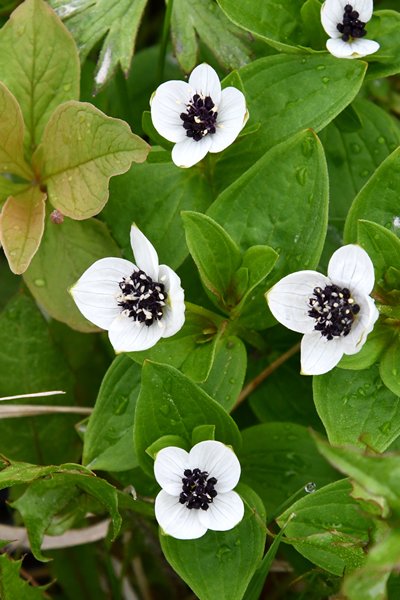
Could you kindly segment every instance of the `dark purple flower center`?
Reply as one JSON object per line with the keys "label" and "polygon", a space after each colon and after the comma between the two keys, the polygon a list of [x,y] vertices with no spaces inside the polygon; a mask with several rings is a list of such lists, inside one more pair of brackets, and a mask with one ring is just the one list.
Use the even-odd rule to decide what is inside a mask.
{"label": "dark purple flower center", "polygon": [[125,313],[134,320],[143,323],[147,326],[151,326],[156,321],[161,319],[163,315],[163,308],[165,305],[167,297],[163,283],[155,282],[141,270],[133,272],[130,277],[124,277],[119,284],[121,291],[118,297],[118,304]]}
{"label": "dark purple flower center", "polygon": [[194,470],[186,469],[184,472],[184,476],[182,479],[182,492],[180,493],[179,502],[182,504],[186,504],[187,509],[197,509],[208,510],[210,504],[217,495],[217,491],[213,488],[217,482],[217,479],[213,477],[208,478],[208,472],[195,468]]}
{"label": "dark purple flower center", "polygon": [[359,13],[353,9],[352,5],[348,4],[344,7],[344,11],[342,23],[338,23],[337,26],[338,31],[342,34],[341,39],[346,42],[350,41],[351,39],[355,39],[364,37],[367,33],[365,29],[366,23],[359,20]]}
{"label": "dark purple flower center", "polygon": [[186,131],[186,135],[196,141],[200,141],[206,134],[214,134],[216,130],[215,126],[218,114],[215,110],[215,106],[210,96],[203,98],[198,94],[195,94],[187,106],[187,111],[180,114],[180,117],[183,122],[183,126]]}
{"label": "dark purple flower center", "polygon": [[349,290],[332,284],[327,286],[323,289],[319,287],[314,288],[313,295],[308,302],[310,309],[307,313],[316,320],[314,329],[318,331],[329,340],[341,336],[347,336],[351,329],[356,314],[360,312],[360,307],[353,299]]}

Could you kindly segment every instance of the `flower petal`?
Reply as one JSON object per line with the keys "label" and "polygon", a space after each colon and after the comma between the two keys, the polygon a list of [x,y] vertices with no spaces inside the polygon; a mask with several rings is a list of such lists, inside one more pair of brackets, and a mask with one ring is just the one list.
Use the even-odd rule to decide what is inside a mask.
{"label": "flower petal", "polygon": [[210,136],[212,141],[210,152],[214,153],[222,151],[234,141],[244,126],[246,122],[247,109],[244,95],[241,91],[233,87],[228,87],[222,91],[220,104],[218,107],[218,115],[216,125],[216,132]]}
{"label": "flower petal", "polygon": [[340,248],[333,253],[328,265],[328,276],[332,282],[342,287],[348,288],[352,294],[367,295],[371,292],[374,286],[374,269],[373,264],[367,252],[357,245],[353,244],[349,244]]}
{"label": "flower petal", "polygon": [[224,493],[233,489],[237,484],[239,480],[241,471],[240,463],[235,454],[229,447],[220,442],[212,440],[208,440],[196,444],[189,453],[190,469],[198,468],[209,473],[209,477],[215,477],[217,480],[215,487],[218,493]]}
{"label": "flower petal", "polygon": [[379,312],[376,307],[373,299],[368,296],[363,296],[361,297],[357,297],[356,300],[360,307],[360,311],[356,316],[349,334],[343,338],[343,348],[345,354],[354,354],[360,351],[366,340],[368,335],[373,329],[375,323],[379,316]]}
{"label": "flower petal", "polygon": [[187,168],[191,167],[195,164],[202,160],[209,150],[212,142],[211,135],[207,135],[198,141],[193,140],[192,138],[186,137],[185,140],[180,142],[175,145],[172,151],[172,160],[178,167]]}
{"label": "flower petal", "polygon": [[155,477],[160,486],[169,494],[179,496],[182,490],[182,479],[184,476],[185,469],[189,468],[189,453],[178,447],[171,447],[162,448],[157,454],[154,465],[154,471]]}
{"label": "flower petal", "polygon": [[134,223],[131,228],[130,237],[131,245],[138,268],[144,271],[152,280],[157,282],[159,265],[157,252],[153,246],[147,238]]}
{"label": "flower petal", "polygon": [[181,112],[186,112],[187,106],[192,96],[192,92],[190,86],[184,81],[174,80],[161,84],[157,89],[151,100],[151,115],[154,126],[160,135],[172,142],[178,142],[184,140],[186,136],[186,132],[183,126],[183,122],[180,118]]}
{"label": "flower petal", "polygon": [[314,288],[319,287],[324,288],[329,282],[328,278],[318,272],[309,270],[305,270],[290,274],[282,279],[276,284],[271,289],[267,294],[267,299],[269,307],[274,317],[281,323],[291,330],[301,333],[308,333],[314,330],[315,320],[308,315],[309,308],[308,301],[312,297]]}
{"label": "flower petal", "polygon": [[[351,5],[353,6],[353,10],[357,11],[359,14],[359,20],[366,23],[371,19],[373,11],[373,0],[352,0]],[[345,4],[349,3],[348,0],[345,0]]]}
{"label": "flower petal", "polygon": [[158,281],[162,282],[168,295],[167,304],[163,312],[162,322],[164,326],[162,337],[170,337],[179,331],[182,327],[185,321],[185,314],[184,291],[181,286],[181,281],[177,274],[169,267],[165,265],[160,265],[159,270]]}
{"label": "flower petal", "polygon": [[327,40],[326,45],[327,48],[331,54],[339,58],[351,58],[349,59],[364,57],[377,51],[380,47],[378,43],[374,41],[363,38],[350,42],[345,42],[341,39],[331,39]]}
{"label": "flower petal", "polygon": [[170,495],[162,489],[157,496],[155,502],[155,515],[158,522],[164,532],[178,539],[196,539],[201,537],[206,533],[207,529],[200,521],[199,517],[199,513],[204,511],[193,509],[189,509],[184,505],[180,504],[178,498]]}
{"label": "flower petal", "polygon": [[318,332],[314,331],[303,336],[301,344],[301,373],[305,375],[318,375],[326,373],[336,366],[340,360],[344,352],[342,337],[329,340]]}
{"label": "flower petal", "polygon": [[197,93],[205,97],[208,96],[213,100],[214,104],[219,104],[221,96],[221,86],[219,78],[216,72],[212,67],[205,63],[204,63],[197,66],[192,72],[189,78],[188,83],[193,90],[193,94]]}
{"label": "flower petal", "polygon": [[121,313],[121,309],[118,305],[116,297],[121,291],[118,284],[122,281],[123,277],[129,277],[136,268],[131,262],[123,259],[115,258],[110,257],[98,260],[86,270],[78,281],[70,290],[71,294],[81,313],[90,321],[99,327],[104,329],[108,329],[115,318]]}
{"label": "flower petal", "polygon": [[244,515],[244,503],[238,494],[233,491],[229,491],[228,493],[218,494],[210,505],[207,511],[200,510],[199,521],[209,529],[217,531],[226,531],[231,529],[237,525],[242,519]]}
{"label": "flower petal", "polygon": [[141,351],[146,350],[156,344],[162,336],[163,328],[160,321],[155,321],[152,325],[148,326],[143,323],[136,322],[131,318],[122,313],[114,319],[110,326],[108,335],[111,343],[116,352],[124,352]]}
{"label": "flower petal", "polygon": [[341,36],[341,33],[337,30],[337,25],[343,21],[344,7],[347,1],[330,0],[326,0],[321,8],[321,22],[324,29],[329,36],[333,38],[337,38]]}

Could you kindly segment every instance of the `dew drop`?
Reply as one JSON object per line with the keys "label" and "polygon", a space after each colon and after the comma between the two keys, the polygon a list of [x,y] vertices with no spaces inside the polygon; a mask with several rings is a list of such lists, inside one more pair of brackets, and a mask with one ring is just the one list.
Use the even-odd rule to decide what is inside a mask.
{"label": "dew drop", "polygon": [[396,377],[398,374],[398,370],[397,368],[393,368],[392,371],[392,375]]}
{"label": "dew drop", "polygon": [[67,83],[63,85],[63,90],[66,92],[70,91],[71,87],[71,83]]}
{"label": "dew drop", "polygon": [[378,140],[377,140],[380,145],[381,143],[381,145],[385,143],[386,140],[385,139],[383,136],[378,137]]}
{"label": "dew drop", "polygon": [[114,414],[116,415],[120,415],[125,413],[128,407],[129,399],[128,397],[121,397],[117,405],[114,410]]}
{"label": "dew drop", "polygon": [[232,377],[232,378],[229,379],[229,383],[232,385],[235,384],[236,380],[236,379]]}
{"label": "dew drop", "polygon": [[317,486],[315,482],[309,482],[305,485],[304,490],[307,493],[312,493],[316,491]]}
{"label": "dew drop", "polygon": [[369,172],[366,168],[365,170],[361,171],[360,175],[363,177],[367,177],[369,173]]}
{"label": "dew drop", "polygon": [[227,545],[221,545],[219,549],[217,550],[216,555],[218,559],[225,559],[231,552],[231,548]]}
{"label": "dew drop", "polygon": [[34,284],[38,287],[44,287],[46,282],[44,281],[46,280],[42,279],[39,278],[34,280]]}
{"label": "dew drop", "polygon": [[330,80],[330,78],[325,76],[323,78],[322,76],[322,81],[324,84],[328,84]]}
{"label": "dew drop", "polygon": [[321,64],[322,65],[319,65],[315,68],[319,71],[325,70],[326,66]]}
{"label": "dew drop", "polygon": [[303,186],[306,184],[307,178],[307,168],[305,167],[301,167],[297,169],[296,170],[296,178],[299,184]]}

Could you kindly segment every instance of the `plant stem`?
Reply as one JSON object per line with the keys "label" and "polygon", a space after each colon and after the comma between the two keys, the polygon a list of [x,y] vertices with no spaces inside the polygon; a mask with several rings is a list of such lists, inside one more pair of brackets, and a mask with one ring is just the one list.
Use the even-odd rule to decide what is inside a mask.
{"label": "plant stem", "polygon": [[169,35],[170,25],[172,13],[173,5],[173,0],[167,0],[166,12],[164,19],[162,37],[160,48],[159,60],[158,67],[158,79],[159,83],[162,83],[164,74],[165,62],[166,53]]}
{"label": "plant stem", "polygon": [[260,384],[278,368],[283,364],[290,358],[299,351],[300,347],[300,342],[298,342],[286,352],[279,357],[269,365],[257,376],[246,385],[242,390],[234,407],[235,408],[241,404]]}

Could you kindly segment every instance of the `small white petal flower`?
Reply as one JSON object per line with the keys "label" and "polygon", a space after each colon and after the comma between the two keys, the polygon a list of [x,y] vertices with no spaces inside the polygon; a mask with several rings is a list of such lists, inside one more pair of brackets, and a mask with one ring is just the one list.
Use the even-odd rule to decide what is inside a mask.
{"label": "small white petal flower", "polygon": [[150,101],[152,121],[157,131],[164,137],[175,144],[172,151],[172,160],[178,167],[190,167],[202,160],[208,152],[214,153],[222,151],[234,141],[247,121],[248,115],[244,96],[241,91],[233,87],[229,87],[222,90],[219,79],[213,68],[206,64],[201,64],[194,69],[189,78],[188,83],[182,81],[174,80],[160,84]]}
{"label": "small white petal flower", "polygon": [[131,244],[136,264],[122,258],[104,258],[97,261],[87,269],[70,291],[73,298],[82,314],[90,321],[99,327],[108,330],[109,338],[116,352],[125,352],[146,350],[156,344],[160,338],[173,336],[183,326],[185,317],[184,292],[181,286],[180,278],[167,265],[159,265],[157,253],[151,243],[134,224],[131,228]]}
{"label": "small white petal flower", "polygon": [[312,375],[319,375],[327,372],[336,366],[344,354],[356,354],[366,341],[367,336],[372,330],[379,314],[374,302],[369,295],[374,287],[374,270],[372,262],[368,255],[361,247],[352,244],[340,248],[332,255],[328,267],[328,277],[314,271],[300,271],[289,275],[280,280],[267,294],[269,308],[276,319],[291,330],[304,334],[301,344],[301,369],[303,374]]}
{"label": "small white petal flower", "polygon": [[365,28],[366,23],[371,19],[373,8],[373,0],[326,0],[321,8],[321,21],[326,33],[331,37],[327,41],[326,45],[329,52],[336,57],[341,58],[357,58],[369,55],[377,51],[380,47],[378,43],[364,38],[367,32]]}
{"label": "small white petal flower", "polygon": [[239,481],[241,469],[239,461],[232,450],[220,442],[208,440],[196,444],[189,453],[179,447],[167,447],[157,453],[154,466],[155,477],[162,489],[156,497],[155,506],[156,519],[165,533],[179,539],[195,539],[203,536],[207,530],[224,531],[234,528],[242,519],[244,514],[244,503],[236,492],[232,491]]}

